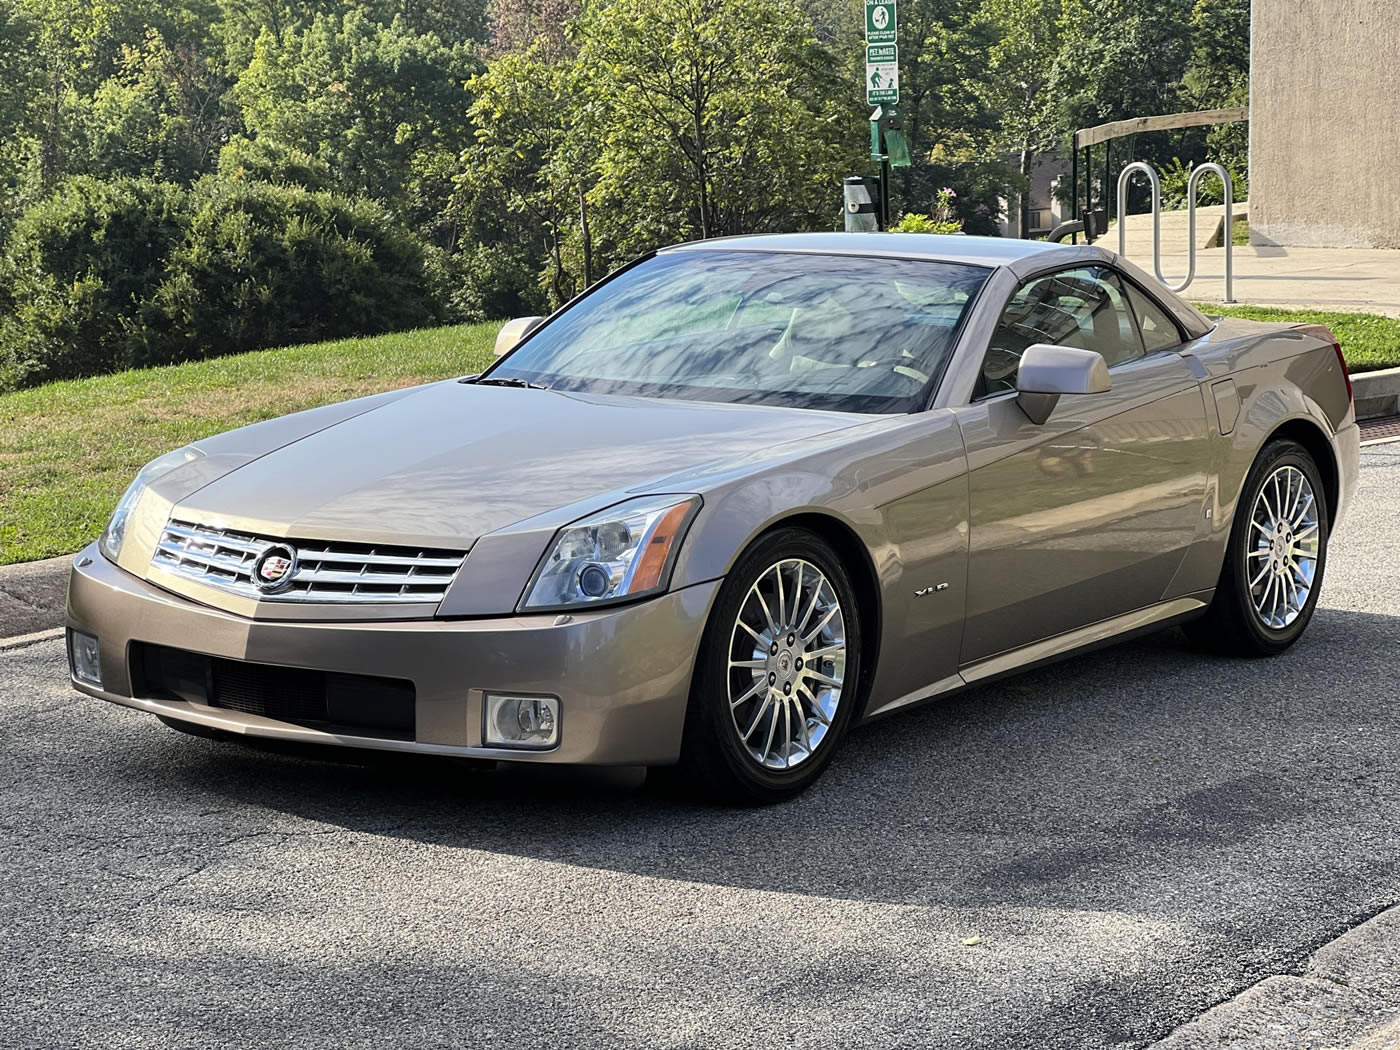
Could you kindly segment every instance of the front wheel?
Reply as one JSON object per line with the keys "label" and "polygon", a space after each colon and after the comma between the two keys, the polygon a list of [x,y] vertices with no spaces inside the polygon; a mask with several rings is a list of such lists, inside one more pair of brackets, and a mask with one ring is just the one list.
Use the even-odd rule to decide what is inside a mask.
{"label": "front wheel", "polygon": [[1290,440],[1276,440],[1263,449],[1247,477],[1236,512],[1226,557],[1213,601],[1204,617],[1186,626],[1187,633],[1197,642],[1222,653],[1246,656],[1268,656],[1283,652],[1301,636],[1316,608],[1326,562],[1328,535],[1327,497],[1316,464],[1304,446]]}
{"label": "front wheel", "polygon": [[760,539],[743,555],[723,585],[706,627],[689,703],[680,767],[685,780],[709,796],[747,804],[777,802],[801,792],[820,775],[854,713],[861,666],[861,633],[853,587],[838,555],[822,538],[804,529],[786,528]]}

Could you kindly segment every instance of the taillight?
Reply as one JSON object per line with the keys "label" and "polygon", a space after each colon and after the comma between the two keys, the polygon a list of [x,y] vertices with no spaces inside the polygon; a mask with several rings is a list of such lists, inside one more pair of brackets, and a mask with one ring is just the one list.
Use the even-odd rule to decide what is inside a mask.
{"label": "taillight", "polygon": [[1353,389],[1347,365],[1341,349],[1340,344],[1330,329],[1323,325],[1311,324],[1301,324],[1292,326],[1294,330],[1320,339],[1331,344],[1337,357],[1338,363],[1345,381],[1349,400],[1354,403]]}

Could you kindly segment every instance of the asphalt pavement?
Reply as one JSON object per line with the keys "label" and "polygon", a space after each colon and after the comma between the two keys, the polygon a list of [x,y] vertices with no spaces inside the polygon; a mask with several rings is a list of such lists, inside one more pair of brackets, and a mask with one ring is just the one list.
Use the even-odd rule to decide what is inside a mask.
{"label": "asphalt pavement", "polygon": [[1320,609],[1304,640],[1280,659],[1245,662],[1200,655],[1176,630],[1086,656],[859,729],[816,788],[787,806],[737,812],[680,801],[623,773],[483,775],[453,763],[260,750],[184,737],[143,715],[70,692],[61,639],[0,653],[0,1047],[763,1047],[1138,1048],[1269,976],[1302,972],[1313,950],[1400,900],[1400,555],[1400,443],[1365,449],[1362,492],[1334,542]]}

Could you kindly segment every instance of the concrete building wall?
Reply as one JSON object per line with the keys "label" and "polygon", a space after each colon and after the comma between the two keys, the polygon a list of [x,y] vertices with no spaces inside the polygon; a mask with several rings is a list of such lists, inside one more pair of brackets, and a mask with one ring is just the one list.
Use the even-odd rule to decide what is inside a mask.
{"label": "concrete building wall", "polygon": [[1295,245],[1400,248],[1400,0],[1252,0],[1250,135],[1250,223],[1256,242]]}

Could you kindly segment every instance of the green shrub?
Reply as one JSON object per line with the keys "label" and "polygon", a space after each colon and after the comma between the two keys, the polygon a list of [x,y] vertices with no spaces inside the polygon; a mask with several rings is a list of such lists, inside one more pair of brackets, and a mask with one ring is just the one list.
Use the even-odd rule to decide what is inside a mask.
{"label": "green shrub", "polygon": [[[1163,210],[1178,210],[1188,208],[1187,190],[1192,166],[1178,157],[1173,157],[1159,172]],[[1198,206],[1210,206],[1223,204],[1223,190],[1220,180],[1213,175],[1206,175],[1198,183],[1197,202]],[[1227,162],[1226,166],[1231,175],[1232,185],[1232,196],[1235,201],[1247,199],[1248,191],[1247,175],[1244,169]]]}
{"label": "green shrub", "polygon": [[440,317],[426,276],[423,246],[378,203],[299,188],[207,178],[192,189],[188,233],[169,261],[167,280],[156,293],[152,317],[164,327],[152,339],[147,364],[167,363],[193,356],[214,356],[262,347],[392,331],[434,323]]}
{"label": "green shrub", "polygon": [[529,256],[514,245],[498,244],[494,245],[465,245],[454,255],[436,248],[429,249],[428,262],[429,279],[434,299],[442,305],[445,320],[450,323],[478,322],[483,320],[548,313],[548,304],[538,285],[538,274]]}
{"label": "green shrub", "polygon": [[953,234],[963,232],[963,222],[955,218],[957,194],[954,189],[945,186],[936,193],[933,214],[907,213],[891,228],[893,232],[927,233],[936,234]]}
{"label": "green shrub", "polygon": [[142,313],[164,279],[167,257],[182,237],[187,217],[185,191],[174,185],[136,179],[101,180],[78,176],[60,185],[52,195],[29,208],[16,223],[0,265],[4,299],[0,304],[0,384],[14,386],[112,371],[138,364],[142,354]]}
{"label": "green shrub", "polygon": [[946,221],[937,221],[925,214],[913,213],[906,213],[900,220],[891,227],[891,232],[950,234],[962,232],[962,223],[954,220]]}
{"label": "green shrub", "polygon": [[207,177],[190,189],[140,180],[73,179],[21,216],[0,266],[0,389],[280,345],[419,327],[439,321],[438,286],[428,279],[423,246],[378,203],[292,186]]}

